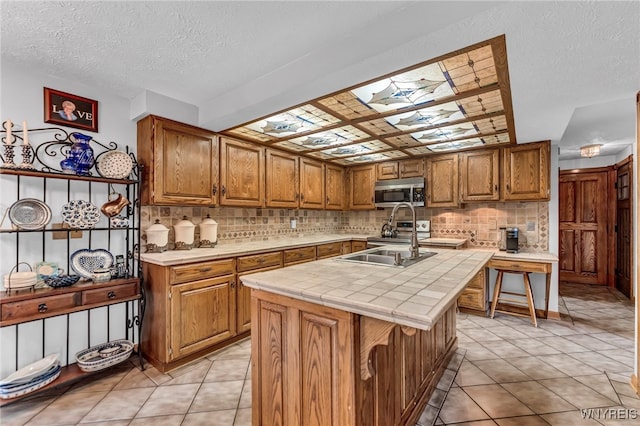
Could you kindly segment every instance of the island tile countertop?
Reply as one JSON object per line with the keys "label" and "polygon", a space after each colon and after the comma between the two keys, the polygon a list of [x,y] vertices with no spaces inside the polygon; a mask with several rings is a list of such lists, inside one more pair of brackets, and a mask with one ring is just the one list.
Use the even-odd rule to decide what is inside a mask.
{"label": "island tile countertop", "polygon": [[366,241],[367,236],[360,234],[315,234],[307,236],[283,238],[276,240],[259,241],[228,244],[220,244],[212,248],[196,248],[189,250],[171,250],[160,253],[143,253],[139,256],[141,261],[163,266],[169,266],[183,264],[192,262],[212,260],[229,257],[262,253],[270,251],[281,250],[312,245],[355,240]]}
{"label": "island tile countertop", "polygon": [[443,238],[427,238],[418,241],[421,246],[425,246],[429,247],[431,246],[438,247],[436,246],[447,247],[458,248],[463,246],[467,244],[467,239]]}
{"label": "island tile countertop", "polygon": [[[421,329],[428,330],[457,298],[467,284],[487,263],[494,253],[488,251],[435,249],[420,249],[421,253],[429,251],[438,254],[405,268],[361,263],[344,260],[343,256],[306,263],[275,270],[242,276],[242,282],[246,286],[378,319]],[[406,250],[406,245],[384,246],[388,249]]]}

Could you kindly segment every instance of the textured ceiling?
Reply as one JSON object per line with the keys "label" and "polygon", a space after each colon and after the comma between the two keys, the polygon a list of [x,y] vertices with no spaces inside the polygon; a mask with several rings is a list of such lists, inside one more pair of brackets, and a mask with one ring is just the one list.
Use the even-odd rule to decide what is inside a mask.
{"label": "textured ceiling", "polygon": [[146,89],[199,107],[201,126],[218,131],[246,123],[394,72],[505,33],[516,136],[518,143],[550,139],[561,146],[561,158],[570,158],[579,146],[597,140],[613,151],[634,142],[635,93],[640,87],[640,2],[459,2],[343,1],[323,2],[223,1],[146,2],[49,2],[1,1],[0,6],[2,60],[91,85],[132,100]]}

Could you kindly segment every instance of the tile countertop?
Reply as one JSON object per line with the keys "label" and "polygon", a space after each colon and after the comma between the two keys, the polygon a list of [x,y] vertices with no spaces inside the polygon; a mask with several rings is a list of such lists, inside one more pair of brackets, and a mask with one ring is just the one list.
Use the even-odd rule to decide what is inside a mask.
{"label": "tile countertop", "polygon": [[359,234],[315,234],[307,236],[283,238],[275,240],[248,242],[229,244],[220,244],[213,248],[196,248],[189,250],[171,250],[160,253],[142,253],[140,256],[141,261],[162,266],[169,266],[183,264],[192,262],[212,260],[242,255],[248,255],[262,253],[269,251],[279,250],[328,243],[355,240],[366,241],[367,236]]}
{"label": "tile countertop", "polygon": [[[352,262],[341,260],[344,256],[311,262],[276,270],[242,276],[242,283],[250,287],[354,313],[420,329],[428,330],[457,298],[471,279],[491,258],[493,253],[489,251],[437,249],[421,249],[421,253],[431,251],[438,254],[405,268]],[[406,250],[406,245],[397,245],[384,248]]]}

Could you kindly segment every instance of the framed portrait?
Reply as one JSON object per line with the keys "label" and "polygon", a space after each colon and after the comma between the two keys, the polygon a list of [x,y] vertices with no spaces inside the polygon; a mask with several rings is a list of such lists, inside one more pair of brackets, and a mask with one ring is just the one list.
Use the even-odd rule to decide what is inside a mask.
{"label": "framed portrait", "polygon": [[44,87],[44,122],[51,123],[96,132],[98,132],[98,101],[71,94]]}

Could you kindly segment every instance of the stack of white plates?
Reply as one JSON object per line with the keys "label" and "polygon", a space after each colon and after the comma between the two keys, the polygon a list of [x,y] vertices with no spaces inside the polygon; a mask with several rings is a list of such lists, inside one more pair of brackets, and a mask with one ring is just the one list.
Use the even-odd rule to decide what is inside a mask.
{"label": "stack of white plates", "polygon": [[26,366],[0,381],[0,398],[5,399],[13,398],[27,394],[43,387],[52,382],[59,377],[61,370],[58,354],[53,354]]}
{"label": "stack of white plates", "polygon": [[134,344],[127,340],[122,339],[109,342],[92,347],[76,353],[76,361],[79,368],[85,372],[91,372],[101,370],[119,363],[129,358],[133,350]]}
{"label": "stack of white plates", "polygon": [[24,288],[34,286],[37,282],[37,273],[28,271],[29,272],[14,272],[10,274],[6,274],[4,277],[4,289],[13,289]]}

